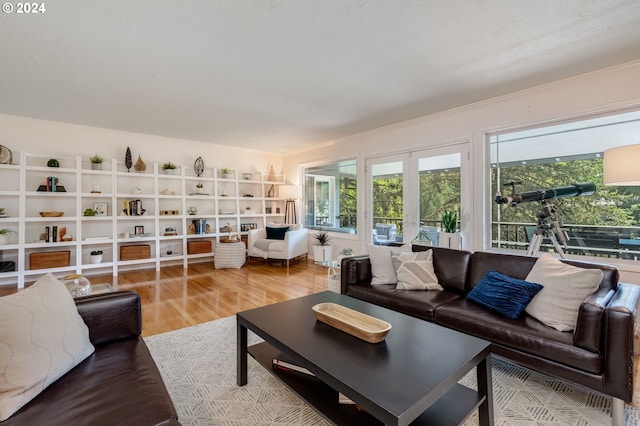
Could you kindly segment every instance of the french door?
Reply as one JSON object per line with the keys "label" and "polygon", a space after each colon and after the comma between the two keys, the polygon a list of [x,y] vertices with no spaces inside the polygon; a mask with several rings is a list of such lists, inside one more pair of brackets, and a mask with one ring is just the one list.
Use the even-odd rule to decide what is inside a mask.
{"label": "french door", "polygon": [[438,245],[439,233],[442,229],[441,216],[446,211],[453,211],[459,215],[459,229],[463,235],[463,244],[467,247],[465,235],[469,235],[468,228],[468,221],[470,206],[470,167],[468,142],[446,146],[366,159],[365,166],[366,185],[365,216],[368,243],[383,245],[399,245],[417,240],[428,241],[433,245]]}

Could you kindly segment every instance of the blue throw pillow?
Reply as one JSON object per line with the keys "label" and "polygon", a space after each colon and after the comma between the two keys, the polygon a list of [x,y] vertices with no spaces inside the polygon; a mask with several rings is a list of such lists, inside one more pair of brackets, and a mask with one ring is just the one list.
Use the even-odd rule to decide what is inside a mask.
{"label": "blue throw pillow", "polygon": [[267,225],[266,230],[266,235],[267,239],[271,239],[284,240],[286,232],[289,231],[289,227],[268,227]]}
{"label": "blue throw pillow", "polygon": [[510,277],[495,271],[489,271],[467,296],[468,299],[489,309],[497,312],[512,320],[518,318],[534,296],[544,287],[542,285]]}

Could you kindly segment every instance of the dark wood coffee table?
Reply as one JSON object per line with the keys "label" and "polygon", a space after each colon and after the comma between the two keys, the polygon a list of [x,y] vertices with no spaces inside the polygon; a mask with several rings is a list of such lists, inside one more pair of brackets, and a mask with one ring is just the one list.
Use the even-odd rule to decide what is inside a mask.
{"label": "dark wood coffee table", "polygon": [[[329,420],[337,424],[352,425],[356,424],[419,425],[459,425],[475,410],[479,410],[480,426],[493,425],[493,407],[489,342],[343,295],[329,291],[237,313],[237,384],[241,386],[247,384],[247,354],[251,355]],[[384,341],[377,344],[367,343],[316,320],[311,308],[321,302],[333,302],[389,322],[393,327]],[[314,373],[317,379],[272,368],[272,358],[281,353]],[[457,383],[475,366],[477,374],[478,391],[472,390]],[[358,404],[364,411],[338,403],[338,392],[342,392]],[[266,341],[260,344],[248,347],[247,330],[251,330]]]}

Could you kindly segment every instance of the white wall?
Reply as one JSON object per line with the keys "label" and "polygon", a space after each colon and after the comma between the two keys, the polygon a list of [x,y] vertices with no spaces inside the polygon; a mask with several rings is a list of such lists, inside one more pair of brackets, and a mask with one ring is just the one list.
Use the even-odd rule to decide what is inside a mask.
{"label": "white wall", "polygon": [[269,165],[273,165],[276,173],[282,173],[282,155],[267,152],[241,149],[230,146],[220,145],[142,134],[21,117],[0,114],[0,144],[6,146],[14,152],[14,158],[20,152],[58,157],[71,157],[80,155],[86,158],[96,153],[107,160],[114,159],[123,162],[126,148],[130,146],[134,163],[139,154],[148,167],[153,162],[163,163],[169,161],[177,165],[184,165],[189,173],[197,156],[202,156],[206,168],[220,168],[225,167],[242,172],[268,172]]}
{"label": "white wall", "polygon": [[[300,166],[355,157],[358,161],[358,177],[361,188],[364,181],[364,164],[366,158],[392,152],[398,152],[443,145],[453,141],[468,140],[472,141],[472,192],[470,250],[482,250],[487,247],[489,210],[493,197],[490,193],[488,182],[488,151],[485,137],[488,132],[537,125],[557,120],[630,108],[640,108],[640,61],[634,62],[477,103],[436,114],[362,133],[334,141],[318,149],[286,155],[284,159],[285,172],[289,177],[300,176]],[[342,237],[338,234],[333,235],[333,241],[338,247],[351,246],[358,253],[364,252],[365,246],[361,232],[356,240],[351,240],[352,236]],[[623,280],[640,284],[640,266],[628,263],[619,262]],[[358,224],[366,223],[361,209],[359,209]],[[364,201],[363,194],[359,194],[360,206]]]}

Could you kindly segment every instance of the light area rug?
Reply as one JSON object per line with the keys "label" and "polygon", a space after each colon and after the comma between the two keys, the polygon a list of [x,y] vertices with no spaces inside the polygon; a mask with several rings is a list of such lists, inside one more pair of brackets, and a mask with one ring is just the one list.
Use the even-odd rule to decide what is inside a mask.
{"label": "light area rug", "polygon": [[[242,387],[236,386],[236,316],[231,317],[144,338],[158,366],[178,413],[180,422],[184,425],[258,426],[275,425],[329,425],[326,420],[249,356],[248,384]],[[531,371],[494,358],[492,362],[495,424],[502,426],[595,426],[610,425],[611,398],[575,386]],[[640,425],[640,411],[627,405],[625,412],[627,426]],[[462,384],[475,388],[475,370],[463,378]],[[463,425],[478,425],[477,414],[473,414]],[[257,343],[262,340],[249,332],[249,344]]]}

